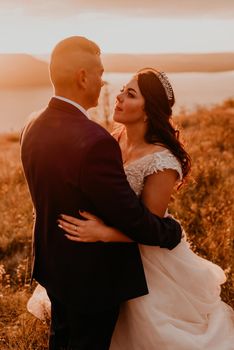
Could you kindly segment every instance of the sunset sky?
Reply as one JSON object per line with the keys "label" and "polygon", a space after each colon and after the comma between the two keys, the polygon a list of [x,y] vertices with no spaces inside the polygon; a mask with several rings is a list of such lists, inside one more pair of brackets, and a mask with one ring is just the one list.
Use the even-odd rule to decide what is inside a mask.
{"label": "sunset sky", "polygon": [[48,54],[57,42],[65,37],[72,35],[83,35],[97,42],[100,46],[103,52],[140,53],[195,52],[234,52],[234,0],[133,0],[58,0],[0,0],[0,53],[23,52],[33,54]]}

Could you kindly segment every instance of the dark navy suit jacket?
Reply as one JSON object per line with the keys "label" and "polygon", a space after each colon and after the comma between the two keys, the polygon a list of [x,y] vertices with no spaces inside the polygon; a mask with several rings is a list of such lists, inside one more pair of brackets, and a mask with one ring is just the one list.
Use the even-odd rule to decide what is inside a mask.
{"label": "dark navy suit jacket", "polygon": [[119,146],[115,139],[103,128],[90,120],[74,106],[66,102],[52,98],[46,110],[25,129],[21,147],[21,158],[36,214],[34,232],[34,252],[33,277],[46,288],[48,292],[64,303],[73,307],[77,307],[81,310],[102,310],[122,301],[140,296],[148,293],[147,285],[137,243],[79,243],[68,240],[64,235],[64,231],[57,226],[57,221],[59,214],[63,213],[79,217],[79,208],[88,211],[100,217],[106,223],[119,229],[138,243],[161,246],[171,249],[179,243],[181,238],[181,226],[171,218],[162,219],[150,213],[139,200],[128,184],[123,168],[121,154]]}

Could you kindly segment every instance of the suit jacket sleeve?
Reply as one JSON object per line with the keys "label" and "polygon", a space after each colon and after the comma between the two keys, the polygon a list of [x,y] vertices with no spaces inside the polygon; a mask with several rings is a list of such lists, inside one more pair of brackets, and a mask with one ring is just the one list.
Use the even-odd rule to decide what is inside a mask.
{"label": "suit jacket sleeve", "polygon": [[136,242],[147,245],[153,245],[172,249],[181,241],[181,228],[178,222],[170,218],[161,218],[154,215],[143,205],[129,185],[124,172],[121,153],[118,143],[111,137],[105,137],[99,139],[96,143],[91,146],[83,161],[80,177],[81,185],[82,190],[92,203],[103,220],[109,225],[117,228]]}

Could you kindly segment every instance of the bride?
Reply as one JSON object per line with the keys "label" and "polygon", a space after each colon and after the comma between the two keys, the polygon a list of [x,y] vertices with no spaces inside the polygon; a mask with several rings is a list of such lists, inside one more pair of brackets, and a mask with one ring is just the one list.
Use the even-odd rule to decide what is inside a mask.
{"label": "bride", "polygon": [[[148,295],[128,301],[122,305],[120,315],[112,339],[110,350],[234,350],[234,311],[220,299],[220,285],[225,282],[225,275],[222,269],[213,263],[198,256],[191,250],[184,234],[180,244],[172,250],[143,245],[139,245],[149,290]],[[172,107],[174,103],[174,93],[166,75],[155,70],[148,68],[139,71],[121,91],[117,98],[113,119],[122,125],[114,135],[120,144],[125,172],[131,187],[153,213],[161,217],[168,215],[167,207],[174,188],[180,186],[188,173],[190,168],[190,158],[179,140],[179,133],[171,124]],[[95,216],[86,212],[82,212],[85,221],[62,214],[57,224],[66,232],[67,238],[76,242],[93,242],[97,241],[112,242],[131,242],[131,239],[114,228],[108,226]],[[49,301],[44,288],[38,285],[28,303],[28,310],[38,317],[43,319],[43,309],[49,310]]]}

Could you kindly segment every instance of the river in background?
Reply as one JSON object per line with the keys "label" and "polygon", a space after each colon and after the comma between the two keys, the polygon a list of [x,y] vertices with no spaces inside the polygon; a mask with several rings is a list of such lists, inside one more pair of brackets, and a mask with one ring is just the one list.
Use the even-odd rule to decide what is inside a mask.
{"label": "river in background", "polygon": [[[209,107],[216,104],[222,103],[225,99],[234,98],[234,70],[228,72],[206,73],[170,73],[168,76],[173,86],[176,98],[176,103],[174,107],[174,115],[179,114],[182,108],[189,112],[193,111],[199,106]],[[53,92],[51,87],[29,87],[31,88],[0,90],[0,104],[1,108],[0,117],[0,133],[15,131],[19,131],[27,121],[32,113],[44,108],[45,107]],[[106,73],[103,79],[109,83],[104,87],[99,100],[99,107],[89,111],[92,118],[98,119],[102,119],[107,112],[104,108],[108,99],[111,111],[117,93],[133,74],[127,73]]]}

